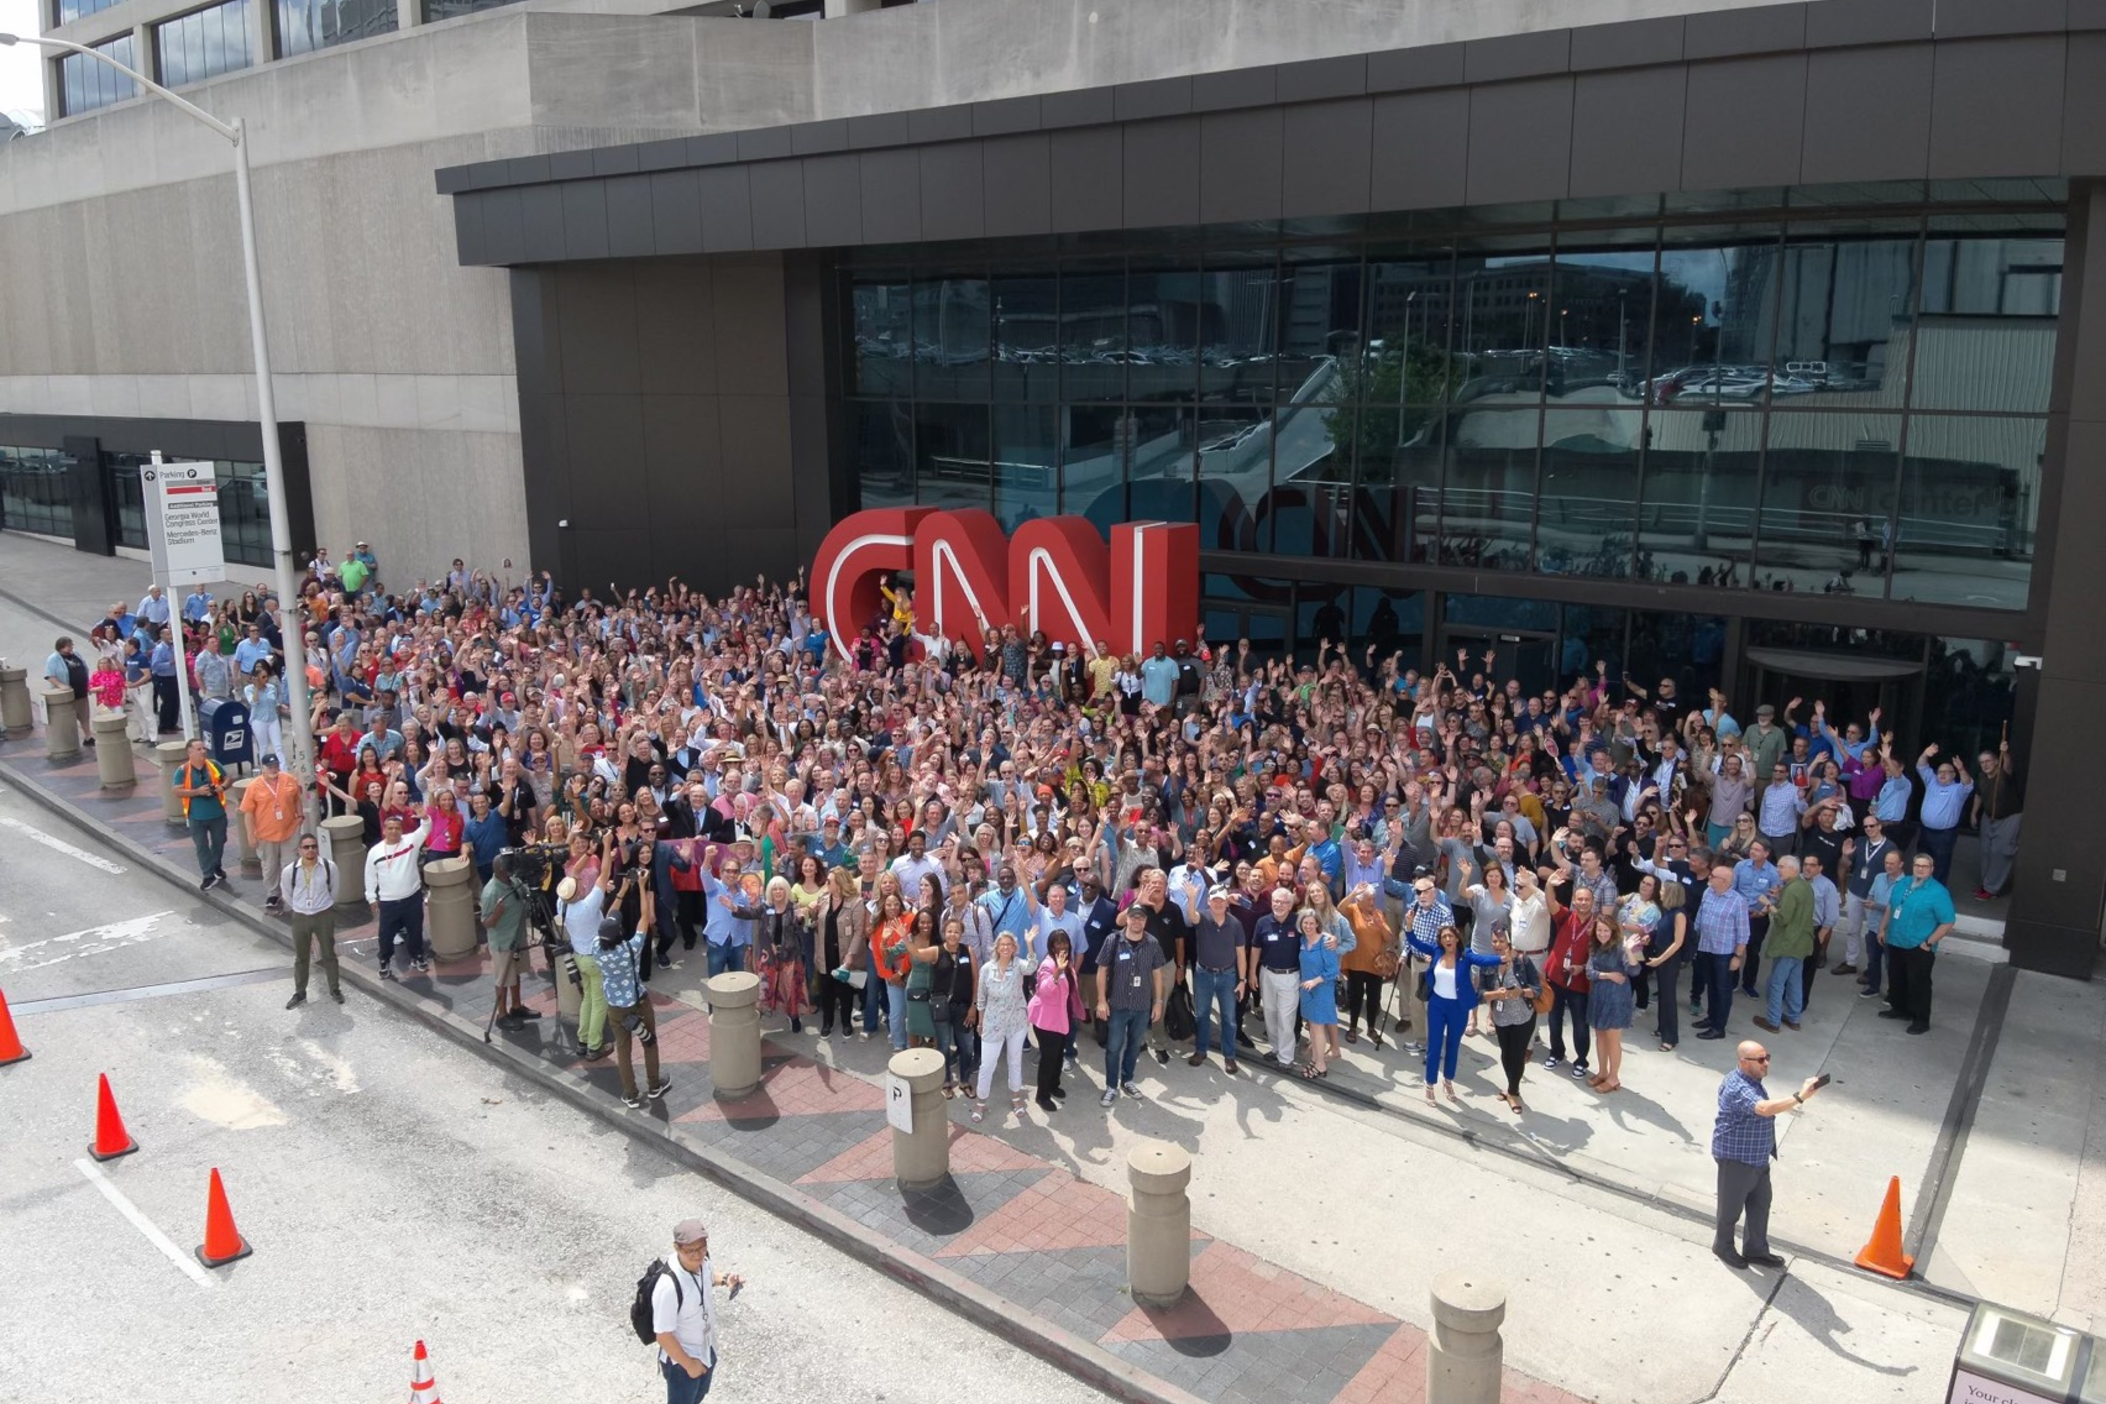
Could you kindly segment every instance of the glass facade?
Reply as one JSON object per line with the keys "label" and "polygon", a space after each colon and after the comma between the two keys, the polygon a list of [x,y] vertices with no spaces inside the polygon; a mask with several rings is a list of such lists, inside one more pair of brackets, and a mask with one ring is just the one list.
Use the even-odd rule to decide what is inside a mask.
{"label": "glass facade", "polygon": [[423,0],[423,15],[426,23],[433,23],[511,4],[518,0]]}
{"label": "glass facade", "polygon": [[254,61],[250,41],[248,0],[226,0],[219,4],[158,24],[154,30],[159,79],[165,86],[178,87],[251,66]]}
{"label": "glass facade", "polygon": [[61,25],[86,16],[92,15],[117,4],[121,0],[54,0],[51,9],[54,25]]}
{"label": "glass facade", "polygon": [[277,0],[278,57],[288,57],[395,31],[399,20],[395,0]]}
{"label": "glass facade", "polygon": [[[83,54],[69,53],[58,59],[61,115],[77,115],[138,96],[137,83],[100,61]],[[92,48],[136,72],[140,66],[134,54],[133,36],[126,32]]]}
{"label": "glass facade", "polygon": [[0,527],[72,539],[73,519],[69,485],[70,459],[58,449],[0,446]]}
{"label": "glass facade", "polygon": [[[1008,524],[1064,512],[1108,524],[1144,517],[1199,523],[1203,548],[1450,567],[1503,574],[1839,594],[2018,612],[2028,604],[2063,256],[2057,208],[1944,211],[1917,204],[1844,219],[1771,192],[1774,217],[1730,207],[1687,220],[1595,221],[1586,208],[1419,215],[1302,243],[1289,230],[1179,231],[1090,244],[855,250],[844,272],[851,449],[860,505],[985,506]],[[1614,655],[1698,648],[1624,621]],[[1559,622],[1558,639],[1606,640],[1619,626]],[[1375,609],[1344,590],[1334,604],[1354,620]]]}

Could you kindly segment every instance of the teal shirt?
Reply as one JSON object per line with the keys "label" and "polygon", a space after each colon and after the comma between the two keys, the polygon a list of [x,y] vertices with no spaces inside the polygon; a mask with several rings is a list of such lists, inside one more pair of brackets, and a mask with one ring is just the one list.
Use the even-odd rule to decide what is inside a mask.
{"label": "teal shirt", "polygon": [[178,787],[195,786],[200,792],[190,797],[186,816],[192,820],[225,819],[227,810],[218,798],[205,789],[211,782],[210,771],[186,765],[179,772],[175,783]]}
{"label": "teal shirt", "polygon": [[1937,928],[1956,919],[1956,912],[1948,889],[1934,879],[1918,879],[1910,874],[1895,883],[1888,900],[1889,919],[1884,937],[1885,946],[1897,949],[1912,949],[1922,946]]}

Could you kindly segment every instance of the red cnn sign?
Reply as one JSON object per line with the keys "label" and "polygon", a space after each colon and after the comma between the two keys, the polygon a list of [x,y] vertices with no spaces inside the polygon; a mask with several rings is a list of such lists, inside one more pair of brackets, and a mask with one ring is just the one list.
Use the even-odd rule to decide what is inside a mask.
{"label": "red cnn sign", "polygon": [[878,584],[893,571],[913,571],[917,631],[978,644],[984,631],[1011,623],[1024,635],[1037,631],[1089,653],[1101,642],[1112,654],[1149,653],[1155,643],[1194,637],[1198,615],[1198,527],[1146,520],[1112,527],[1108,546],[1085,517],[1066,516],[1027,521],[1008,537],[993,514],[977,508],[952,511],[917,507],[858,511],[834,526],[814,561],[811,608],[843,655],[885,605]]}

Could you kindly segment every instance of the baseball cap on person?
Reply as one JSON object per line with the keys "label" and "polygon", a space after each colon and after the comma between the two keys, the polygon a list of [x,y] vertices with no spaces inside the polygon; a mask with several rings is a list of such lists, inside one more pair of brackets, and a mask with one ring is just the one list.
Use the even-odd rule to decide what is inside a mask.
{"label": "baseball cap on person", "polygon": [[281,762],[277,754],[271,753],[263,756],[260,761],[261,766],[270,769],[277,769]]}
{"label": "baseball cap on person", "polygon": [[707,1226],[702,1219],[691,1218],[682,1221],[674,1228],[673,1237],[676,1244],[685,1245],[706,1241],[708,1234]]}

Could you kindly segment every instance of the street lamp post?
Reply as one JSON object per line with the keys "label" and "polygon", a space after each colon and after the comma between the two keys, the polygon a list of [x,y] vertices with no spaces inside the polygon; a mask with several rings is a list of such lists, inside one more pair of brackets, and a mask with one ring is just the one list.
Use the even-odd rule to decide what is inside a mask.
{"label": "street lamp post", "polygon": [[279,607],[279,625],[285,658],[284,679],[289,710],[290,755],[283,758],[297,778],[310,788],[314,778],[310,702],[305,669],[304,630],[301,620],[261,287],[252,196],[250,155],[243,120],[223,121],[102,52],[71,41],[0,33],[0,46],[24,44],[83,55],[111,67],[230,142],[234,150],[237,199],[265,479]]}

